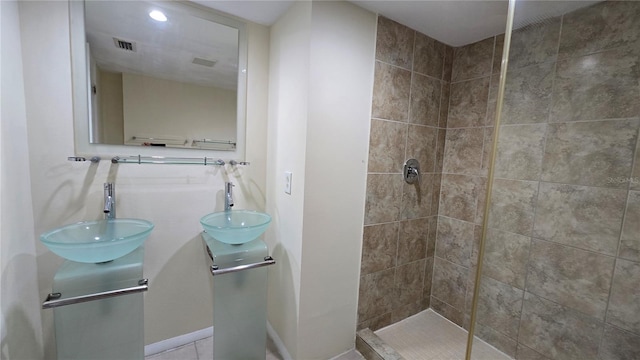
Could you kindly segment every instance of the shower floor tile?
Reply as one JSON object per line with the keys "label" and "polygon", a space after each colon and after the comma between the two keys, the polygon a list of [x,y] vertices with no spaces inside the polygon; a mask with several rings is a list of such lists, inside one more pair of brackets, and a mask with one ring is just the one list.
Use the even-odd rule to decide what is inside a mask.
{"label": "shower floor tile", "polygon": [[[467,331],[461,328],[430,309],[374,332],[388,345],[392,347],[406,360],[457,360],[464,359],[465,355],[467,338]],[[472,355],[472,359],[481,360],[507,360],[511,358],[478,338],[474,343]]]}

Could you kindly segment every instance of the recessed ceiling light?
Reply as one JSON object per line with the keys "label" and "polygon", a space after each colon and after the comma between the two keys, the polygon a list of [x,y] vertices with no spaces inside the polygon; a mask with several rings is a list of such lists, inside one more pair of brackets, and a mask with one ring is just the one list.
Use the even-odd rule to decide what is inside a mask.
{"label": "recessed ceiling light", "polygon": [[160,22],[164,22],[167,21],[167,16],[166,18],[165,14],[160,11],[156,10],[154,10],[149,13],[149,15],[150,17],[155,20]]}

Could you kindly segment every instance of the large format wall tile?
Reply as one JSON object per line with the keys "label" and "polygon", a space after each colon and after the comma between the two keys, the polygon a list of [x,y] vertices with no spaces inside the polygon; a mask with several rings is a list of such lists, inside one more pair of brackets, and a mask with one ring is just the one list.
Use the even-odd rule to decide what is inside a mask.
{"label": "large format wall tile", "polygon": [[569,307],[596,318],[604,320],[615,259],[611,257],[534,239],[532,245],[529,263],[527,281],[527,291]]}
{"label": "large format wall tile", "polygon": [[404,264],[425,258],[427,253],[427,240],[429,228],[429,218],[421,218],[419,219],[409,220],[400,222],[400,227],[398,245],[398,265]]}
{"label": "large format wall tile", "polygon": [[524,290],[527,264],[531,239],[528,237],[508,232],[493,229],[489,229],[487,233],[483,265],[483,275]]}
{"label": "large format wall tile", "polygon": [[516,233],[521,235],[530,236],[533,225],[535,200],[537,196],[538,186],[537,182],[514,180],[495,179],[494,182],[490,210],[489,227]]}
{"label": "large format wall tile", "polygon": [[437,257],[467,268],[470,266],[470,258],[473,244],[474,232],[474,224],[440,216],[438,223],[438,232],[435,253]]}
{"label": "large format wall tile", "polygon": [[483,126],[486,118],[489,89],[490,76],[480,78],[451,84],[449,104],[449,112],[447,122],[447,128],[455,128],[479,126]]}
{"label": "large format wall tile", "polygon": [[550,360],[549,358],[533,350],[528,347],[521,344],[518,344],[516,356],[515,358],[518,360]]}
{"label": "large format wall tile", "polygon": [[468,45],[454,49],[452,80],[454,82],[485,76],[491,74],[494,43],[494,38],[492,37],[487,39]]}
{"label": "large format wall tile", "polygon": [[414,62],[413,71],[439,79],[443,78],[446,45],[421,33],[416,33],[414,55]]}
{"label": "large format wall tile", "polygon": [[[433,174],[432,179],[433,179],[432,194],[431,211],[431,215],[437,215],[439,211],[439,206],[441,190],[442,173],[436,173],[438,174]],[[441,171],[440,169],[436,171]]]}
{"label": "large format wall tile", "polygon": [[442,86],[441,95],[440,108],[439,121],[438,126],[442,128],[446,128],[447,126],[449,110],[451,83],[442,81]]}
{"label": "large format wall tile", "polygon": [[488,172],[490,165],[491,155],[493,148],[493,143],[494,139],[493,139],[495,128],[493,127],[485,127],[484,130],[483,151],[482,154],[482,161],[480,173],[483,176],[488,176]]}
{"label": "large format wall tile", "polygon": [[509,53],[509,69],[516,69],[535,64],[538,64],[556,60],[559,37],[561,18],[556,17],[512,31],[511,42]]}
{"label": "large format wall tile", "polygon": [[413,61],[413,51],[415,31],[390,19],[380,16],[378,20],[376,47],[376,59],[387,63],[407,69],[411,69]]}
{"label": "large format wall tile", "polygon": [[483,340],[496,348],[512,358],[516,358],[517,341],[511,338],[488,326],[478,323],[476,323],[475,330],[474,347],[478,338]]}
{"label": "large format wall tile", "polygon": [[492,75],[498,75],[501,71],[504,46],[504,42],[505,34],[500,34],[495,37],[494,56],[493,55]]}
{"label": "large format wall tile", "polygon": [[634,163],[634,167],[632,172],[631,179],[629,179],[630,185],[630,189],[633,190],[640,190],[640,138],[638,139],[638,143],[636,146],[636,150]]}
{"label": "large format wall tile", "polygon": [[509,71],[506,78],[505,91],[502,113],[502,124],[509,124],[543,123],[548,120],[551,103],[551,97],[553,81],[553,74],[556,64],[552,62]]}
{"label": "large format wall tile", "polygon": [[361,266],[361,275],[364,275],[390,268],[396,265],[396,261],[398,241],[398,223],[395,222],[378,225],[365,226],[363,230],[363,244]]}
{"label": "large format wall tile", "polygon": [[483,277],[480,284],[480,291],[478,303],[478,322],[487,325],[503,334],[516,339],[517,335],[522,308],[523,290],[511,286],[487,277]]}
{"label": "large format wall tile", "polygon": [[633,1],[605,1],[590,7],[575,11],[564,16],[560,44],[560,56],[573,56],[591,53],[623,46],[629,48],[637,47],[640,42],[640,3]]}
{"label": "large format wall tile", "polygon": [[446,132],[446,143],[445,147],[443,171],[445,173],[465,174],[472,175],[478,175],[481,171],[484,134],[484,128],[469,128],[467,129],[448,129]]}
{"label": "large format wall tile", "polygon": [[435,253],[435,248],[437,236],[437,232],[438,216],[431,216],[433,217],[429,217],[429,230],[427,244],[427,257],[433,257]]}
{"label": "large format wall tile", "polygon": [[[640,119],[632,120],[619,120],[550,124],[549,126],[542,169],[542,180],[582,185],[622,188],[626,189],[628,185],[626,181],[631,169],[637,138]],[[621,179],[624,181],[612,181],[612,179]]]}
{"label": "large format wall tile", "polygon": [[603,323],[569,308],[541,298],[526,292],[523,307],[518,340],[525,345],[542,354],[554,359],[569,359],[584,360],[597,358],[598,346],[603,329]]}
{"label": "large format wall tile", "polygon": [[357,327],[357,331],[368,328],[373,331],[380,329],[389,325],[392,323],[392,315],[391,311],[386,313],[360,322],[360,318]]}
{"label": "large format wall tile", "polygon": [[618,49],[581,57],[558,61],[554,85],[551,121],[562,122],[567,121],[627,118],[638,116],[640,112],[640,103],[638,99],[640,72],[640,59],[638,55],[638,50],[632,51],[628,49]]}
{"label": "large format wall tile", "polygon": [[440,111],[439,107],[441,98],[442,85],[440,80],[434,79],[429,77],[414,73],[411,81],[410,117],[409,121],[414,124],[425,125],[436,127],[438,126]]}
{"label": "large format wall tile", "polygon": [[437,145],[435,150],[436,152],[436,157],[435,172],[439,173],[443,173],[444,159],[445,148],[446,140],[446,129],[438,129],[437,136]]}
{"label": "large format wall tile", "polygon": [[454,52],[454,48],[450,47],[451,46],[446,46],[445,49],[444,59],[443,78],[444,81],[451,82],[452,76],[453,64]]}
{"label": "large format wall tile", "polygon": [[400,210],[402,199],[402,188],[403,182],[401,174],[368,174],[367,179],[365,211],[365,225],[395,221],[399,219]]}
{"label": "large format wall tile", "polygon": [[481,194],[479,190],[478,178],[473,176],[449,174],[443,174],[442,178],[439,215],[441,215],[469,222],[474,222],[476,213],[476,209],[478,197]]}
{"label": "large format wall tile", "polygon": [[[438,127],[446,127],[450,88],[451,68],[453,49],[394,21],[379,16],[377,39],[366,196],[361,274],[378,275],[361,280],[365,289],[375,289],[375,293],[365,291],[359,302],[360,306],[358,327],[369,325],[379,327],[402,319],[430,305],[431,284],[437,227],[437,216],[430,216],[438,212],[446,130]],[[402,166],[407,158],[417,158],[421,166],[421,182],[415,185],[406,184],[401,177]],[[394,290],[393,303],[371,310],[372,297],[389,290]],[[387,277],[381,275],[387,270],[395,272],[395,279],[388,289]],[[396,229],[396,242],[392,240],[392,229]]]}
{"label": "large format wall tile", "polygon": [[541,171],[545,140],[546,124],[535,124],[533,125],[525,125],[503,126],[500,128],[498,149],[495,167],[495,176],[501,178],[525,180],[539,180]]}
{"label": "large format wall tile", "polygon": [[630,191],[627,202],[627,206],[621,237],[621,239],[618,256],[629,260],[640,261],[640,192],[636,191]]}
{"label": "large format wall tile", "polygon": [[392,311],[392,323],[395,323],[418,313],[423,310],[423,301],[419,300],[419,301],[412,302],[398,307]]}
{"label": "large format wall tile", "polygon": [[623,213],[627,194],[626,190],[609,189],[547,183],[541,183],[538,199],[534,231],[534,237],[580,248],[599,252],[610,255],[616,255]]}
{"label": "large format wall tile", "polygon": [[395,283],[397,303],[396,307],[402,306],[420,301],[422,299],[424,279],[425,272],[424,269],[426,263],[424,259],[398,266],[396,272]]}
{"label": "large format wall tile", "polygon": [[463,326],[464,318],[464,312],[440,300],[433,295],[431,298],[431,305],[432,309],[446,318],[451,321],[460,326]]}
{"label": "large format wall tile", "polygon": [[487,190],[487,178],[483,177],[479,177],[476,182],[477,184],[478,194],[476,211],[475,224],[482,224],[483,222],[486,202]]}
{"label": "large format wall tile", "polygon": [[426,217],[431,215],[431,203],[433,199],[433,182],[434,174],[425,173],[421,174],[419,182],[415,184],[409,184],[403,181],[401,176],[399,176],[403,184],[402,187],[402,194],[401,211],[400,216],[402,220],[421,218]]}
{"label": "large format wall tile", "polygon": [[372,110],[372,117],[390,120],[403,121],[407,122],[409,109],[411,81],[411,72],[407,70],[403,69],[377,61],[376,60],[374,75],[374,84]]}
{"label": "large format wall tile", "polygon": [[442,259],[436,256],[434,260],[434,270],[432,288],[432,295],[440,300],[445,302],[456,309],[463,310],[465,305],[466,285],[468,274],[468,269]]}
{"label": "large format wall tile", "polygon": [[608,311],[607,312],[607,323],[611,324],[640,335],[640,286],[638,286],[640,277],[640,263],[617,259]]}
{"label": "large format wall tile", "polygon": [[373,119],[371,122],[369,146],[368,172],[398,173],[402,171],[402,164],[404,163],[405,147],[408,125],[404,123]]}
{"label": "large format wall tile", "polygon": [[425,268],[424,280],[423,291],[423,300],[430,301],[431,294],[432,290],[432,283],[434,263],[434,257],[429,257],[425,259]]}
{"label": "large format wall tile", "polygon": [[360,277],[359,299],[358,308],[358,318],[360,322],[370,319],[391,311],[396,300],[394,284],[395,268],[390,269],[366,275]]}
{"label": "large format wall tile", "polygon": [[636,335],[606,324],[600,352],[600,359],[617,360],[640,359],[640,335]]}
{"label": "large format wall tile", "polygon": [[438,129],[430,127],[413,125],[409,125],[409,130],[407,138],[406,158],[402,160],[398,163],[398,166],[401,170],[406,159],[416,158],[415,159],[419,161],[421,173],[427,173],[438,172],[435,168],[435,151],[437,144],[437,133]]}
{"label": "large format wall tile", "polygon": [[485,117],[485,126],[495,126],[496,122],[496,117],[497,99],[499,84],[499,74],[495,74],[490,77],[490,82],[488,99],[487,108],[487,113]]}
{"label": "large format wall tile", "polygon": [[358,321],[358,328],[357,326],[358,331],[368,328],[372,331],[375,331],[384,327],[391,325],[394,321],[391,321],[391,313],[390,312],[362,321]]}

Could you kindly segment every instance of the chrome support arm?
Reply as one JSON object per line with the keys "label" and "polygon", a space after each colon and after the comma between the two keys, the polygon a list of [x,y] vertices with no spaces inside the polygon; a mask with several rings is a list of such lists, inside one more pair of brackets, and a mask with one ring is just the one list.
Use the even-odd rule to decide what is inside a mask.
{"label": "chrome support arm", "polygon": [[148,279],[142,279],[138,281],[138,286],[113,290],[102,292],[72,297],[63,299],[61,293],[49,293],[41,308],[45,309],[86,302],[114,297],[148,291]]}
{"label": "chrome support arm", "polygon": [[276,263],[274,259],[270,256],[266,256],[262,262],[255,263],[236,266],[228,268],[219,269],[219,266],[215,264],[211,266],[210,270],[213,276],[227,274],[247,270],[262,267],[268,266],[272,265]]}

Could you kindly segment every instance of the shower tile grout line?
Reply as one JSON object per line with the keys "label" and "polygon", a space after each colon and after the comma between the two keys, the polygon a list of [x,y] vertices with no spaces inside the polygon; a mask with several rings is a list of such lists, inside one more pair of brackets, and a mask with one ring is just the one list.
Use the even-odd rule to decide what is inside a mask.
{"label": "shower tile grout line", "polygon": [[529,276],[529,269],[534,239],[538,206],[538,202],[540,194],[540,190],[542,182],[544,159],[550,129],[549,124],[551,120],[554,99],[553,95],[555,91],[558,63],[559,50],[562,37],[562,30],[564,19],[564,15],[560,17],[560,23],[557,38],[557,42],[555,55],[555,59],[553,67],[553,74],[550,93],[551,95],[550,104],[547,113],[546,121],[544,123],[545,129],[544,142],[542,148],[542,153],[543,155],[540,161],[540,171],[538,175],[537,187],[534,204],[531,232],[529,239],[529,245],[525,267],[524,280],[521,306],[520,309],[520,315],[518,319],[518,326],[516,336],[516,343],[519,344],[521,343],[520,339],[522,323],[522,318],[524,314],[525,298],[527,293]]}

